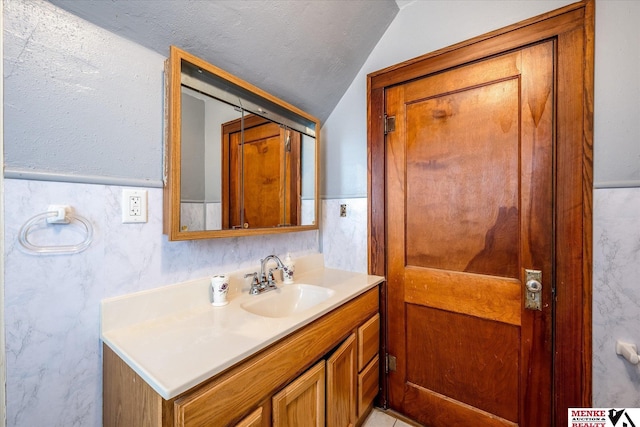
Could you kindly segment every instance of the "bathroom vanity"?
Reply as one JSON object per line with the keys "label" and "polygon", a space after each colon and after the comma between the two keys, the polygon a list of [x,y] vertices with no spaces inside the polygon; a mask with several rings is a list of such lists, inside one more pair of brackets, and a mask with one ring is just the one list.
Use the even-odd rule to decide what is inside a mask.
{"label": "bathroom vanity", "polygon": [[[279,285],[281,289],[260,295],[249,295],[244,271],[231,274],[230,304],[221,308],[209,305],[207,278],[102,301],[104,426],[283,426],[287,425],[354,426],[361,424],[368,413],[378,392],[379,364],[379,300],[378,285],[383,281],[382,277],[323,268],[321,255],[314,255],[298,261],[299,272],[294,285]],[[298,310],[262,311],[260,298],[270,307],[292,303],[280,298],[299,285],[327,294]]]}
{"label": "bathroom vanity", "polygon": [[[210,279],[205,278],[102,301],[101,337],[103,341],[103,425],[133,427],[202,426],[356,426],[363,423],[379,390],[379,286],[384,278],[324,268],[321,253],[296,260],[295,284],[275,284],[272,269],[264,268],[268,261],[277,260],[277,269],[285,268],[277,257],[264,257],[259,276],[255,270],[229,273],[228,305],[214,307],[210,302]],[[204,239],[273,234],[319,229],[319,121],[309,114],[173,45],[166,63],[167,179],[164,190],[164,232],[170,241]]]}

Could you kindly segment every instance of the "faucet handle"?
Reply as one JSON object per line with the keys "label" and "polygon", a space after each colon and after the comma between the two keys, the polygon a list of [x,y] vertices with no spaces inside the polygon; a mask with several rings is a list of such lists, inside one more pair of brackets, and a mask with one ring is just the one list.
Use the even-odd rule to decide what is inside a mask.
{"label": "faucet handle", "polygon": [[254,295],[259,294],[261,285],[259,280],[258,278],[258,274],[259,273],[256,272],[252,273],[248,273],[243,276],[246,278],[252,277],[250,290],[249,291],[250,294]]}
{"label": "faucet handle", "polygon": [[274,287],[276,287],[276,284],[273,272],[276,269],[272,268],[268,270],[267,281],[267,286]]}

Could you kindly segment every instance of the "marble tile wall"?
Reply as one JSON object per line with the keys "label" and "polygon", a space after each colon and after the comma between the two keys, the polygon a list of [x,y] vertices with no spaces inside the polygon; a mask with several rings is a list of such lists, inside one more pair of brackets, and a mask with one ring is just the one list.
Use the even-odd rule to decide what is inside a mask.
{"label": "marble tile wall", "polygon": [[[149,223],[143,224],[121,224],[120,204],[122,187],[8,179],[5,183],[5,302],[7,389],[7,425],[14,427],[52,426],[73,427],[101,426],[101,346],[99,338],[99,303],[101,299],[258,265],[259,259],[270,253],[283,255],[290,251],[293,257],[319,252],[319,231],[192,242],[169,242],[162,232],[162,189],[148,188]],[[50,204],[68,204],[94,225],[93,243],[86,251],[72,255],[35,255],[26,253],[18,243],[17,238],[20,227],[34,215],[44,212]],[[34,243],[76,243],[83,238],[66,229],[49,228],[32,235]]]}
{"label": "marble tile wall", "polygon": [[[58,183],[10,179],[5,182],[6,213],[5,234],[5,276],[7,384],[7,425],[97,426],[101,424],[101,347],[99,339],[99,301],[104,298],[253,266],[267,253],[283,254],[290,250],[293,256],[318,252],[321,245],[327,267],[366,272],[367,198],[334,199],[321,201],[322,231],[199,242],[168,242],[161,232],[162,189],[149,189],[149,222],[145,224],[120,224],[121,186]],[[594,349],[593,370],[595,406],[640,407],[640,367],[630,365],[614,353],[615,339],[625,339],[640,345],[640,289],[636,279],[640,274],[640,189],[594,190],[594,270],[593,331]],[[74,255],[34,255],[26,253],[17,242],[18,228],[32,216],[45,210],[49,204],[69,204],[81,215],[91,220],[95,230],[94,241],[87,251]],[[46,242],[46,233],[53,239],[78,239],[82,236],[52,230],[40,230],[34,240]],[[340,204],[347,204],[347,218],[339,217]]]}
{"label": "marble tile wall", "polygon": [[210,230],[215,230],[221,228],[222,220],[222,202],[212,202],[206,204],[206,208],[205,229]]}
{"label": "marble tile wall", "polygon": [[615,353],[615,343],[617,339],[633,343],[640,347],[640,188],[623,188],[619,189],[594,189],[593,283],[593,403],[595,407],[640,407],[640,365],[632,365]]}
{"label": "marble tile wall", "polygon": [[[331,199],[322,201],[321,208],[322,251],[324,254],[326,267],[365,273],[368,271],[367,242],[367,198],[346,198],[344,199]],[[347,204],[347,217],[340,217],[340,204]]]}
{"label": "marble tile wall", "polygon": [[217,230],[221,229],[222,219],[221,202],[183,202],[181,205],[181,226],[191,230]]}
{"label": "marble tile wall", "polygon": [[303,199],[301,205],[301,225],[310,225],[315,224],[315,200]]}
{"label": "marble tile wall", "polygon": [[[181,205],[181,225],[193,230],[203,229],[212,230],[220,229],[222,221],[221,202],[183,202]],[[315,221],[315,205],[314,200],[303,200],[301,204],[301,224],[306,225],[312,225]],[[206,209],[206,218],[204,213]]]}

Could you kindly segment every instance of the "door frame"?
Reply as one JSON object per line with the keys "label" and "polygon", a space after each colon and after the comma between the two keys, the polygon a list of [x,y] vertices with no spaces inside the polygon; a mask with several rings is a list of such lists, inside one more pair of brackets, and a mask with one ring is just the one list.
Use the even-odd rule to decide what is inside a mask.
{"label": "door frame", "polygon": [[[545,40],[554,40],[556,52],[556,92],[554,184],[554,213],[555,233],[554,253],[556,293],[554,321],[553,400],[554,426],[567,426],[567,407],[590,407],[592,403],[592,209],[593,175],[593,113],[595,0],[584,0],[573,4],[369,74],[367,78],[368,212],[368,273],[386,276],[386,227],[384,97],[386,88],[484,58],[517,49]],[[382,335],[381,350],[383,357],[386,352],[386,332],[387,286],[385,282],[381,287]],[[381,367],[382,389],[377,403],[387,407],[387,386],[383,363]]]}

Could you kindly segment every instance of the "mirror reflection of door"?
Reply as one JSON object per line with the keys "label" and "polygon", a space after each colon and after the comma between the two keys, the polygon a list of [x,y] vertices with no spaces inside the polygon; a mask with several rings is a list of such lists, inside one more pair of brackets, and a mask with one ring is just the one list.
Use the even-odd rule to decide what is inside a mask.
{"label": "mirror reflection of door", "polygon": [[228,164],[223,165],[222,184],[223,193],[222,198],[222,228],[264,228],[299,225],[301,212],[300,200],[301,188],[301,136],[299,132],[294,131],[256,115],[249,115],[241,119],[231,121],[222,125],[223,159],[228,159]]}

